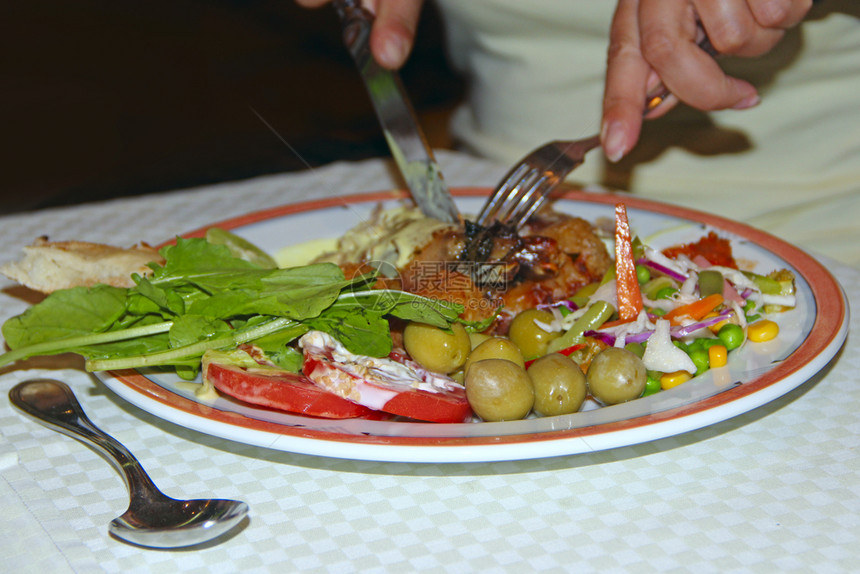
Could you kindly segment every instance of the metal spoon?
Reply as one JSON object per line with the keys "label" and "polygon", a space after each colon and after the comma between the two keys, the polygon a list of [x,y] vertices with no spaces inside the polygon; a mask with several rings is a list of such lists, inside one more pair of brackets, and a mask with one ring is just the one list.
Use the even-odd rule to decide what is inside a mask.
{"label": "metal spoon", "polygon": [[119,442],[99,429],[89,420],[69,387],[61,382],[48,379],[24,381],[10,390],[9,395],[11,403],[40,422],[51,428],[96,448],[124,477],[130,493],[129,509],[122,515],[110,522],[108,530],[114,536],[137,545],[158,548],[175,548],[191,546],[212,540],[232,529],[248,514],[248,506],[244,502],[220,499],[178,500],[168,497],[158,490],[135,457]]}

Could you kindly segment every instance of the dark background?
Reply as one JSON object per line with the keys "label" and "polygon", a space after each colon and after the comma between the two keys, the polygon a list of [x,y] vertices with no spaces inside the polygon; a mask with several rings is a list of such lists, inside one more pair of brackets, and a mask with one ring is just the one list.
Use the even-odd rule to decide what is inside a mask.
{"label": "dark background", "polygon": [[[271,173],[303,169],[332,161],[387,155],[387,149],[354,65],[341,42],[338,20],[332,9],[304,10],[289,0],[113,0],[32,0],[4,2],[0,10],[0,133],[3,160],[0,178],[0,210],[2,214],[128,195],[150,193]],[[448,148],[447,117],[462,94],[462,85],[445,62],[439,18],[429,2],[419,28],[417,46],[401,74],[433,146]]]}

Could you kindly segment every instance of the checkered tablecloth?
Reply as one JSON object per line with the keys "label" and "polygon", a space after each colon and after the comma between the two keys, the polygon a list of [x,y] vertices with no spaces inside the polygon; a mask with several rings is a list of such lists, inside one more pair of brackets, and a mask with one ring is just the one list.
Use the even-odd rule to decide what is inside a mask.
{"label": "checkered tablecloth", "polygon": [[[679,436],[598,453],[527,461],[446,465],[367,462],[314,457],[267,450],[201,434],[158,419],[113,395],[73,358],[33,359],[24,366],[0,370],[0,498],[4,507],[0,521],[0,572],[137,572],[194,573],[479,571],[484,572],[586,571],[685,572],[851,572],[860,564],[860,367],[855,317],[844,350],[821,374],[780,399],[739,417]],[[389,163],[371,161],[196,189],[0,218],[0,262],[19,257],[21,248],[39,235],[129,245],[141,240],[152,243],[233,215],[318,196],[386,189],[395,184]],[[245,500],[251,507],[250,519],[229,538],[215,545],[165,552],[134,547],[107,536],[107,523],[126,509],[127,493],[121,479],[105,461],[81,444],[24,418],[9,405],[6,393],[18,381],[43,375],[68,381],[93,421],[126,445],[141,460],[155,482],[170,496],[188,498],[215,496]],[[452,185],[493,185],[505,171],[502,167],[447,152],[439,160]],[[860,270],[834,264],[833,268],[855,309],[860,305]],[[27,306],[8,281],[0,283],[0,321],[23,311]]]}

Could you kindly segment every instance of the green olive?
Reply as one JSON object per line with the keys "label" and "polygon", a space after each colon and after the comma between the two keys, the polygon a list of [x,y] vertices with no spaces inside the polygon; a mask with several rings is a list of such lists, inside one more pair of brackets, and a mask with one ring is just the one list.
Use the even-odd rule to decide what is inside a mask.
{"label": "green olive", "polygon": [[586,378],[578,364],[569,358],[559,353],[553,353],[539,358],[530,365],[527,372],[532,381],[535,393],[535,399],[534,408],[535,412],[543,416],[553,416],[573,413],[579,410],[585,399],[587,391],[586,384]]}
{"label": "green olive", "polygon": [[530,378],[523,367],[505,359],[491,358],[475,362],[467,372],[465,383],[466,396],[474,413],[486,421],[522,420],[531,410],[535,400],[535,393]]}
{"label": "green olive", "polygon": [[465,378],[465,372],[462,367],[448,374],[449,378],[450,376],[457,384],[463,385]]}
{"label": "green olive", "polygon": [[470,332],[469,335],[471,346],[472,350],[485,341],[491,338],[491,336],[484,333]]}
{"label": "green olive", "polygon": [[428,370],[445,374],[453,372],[464,365],[471,349],[469,336],[462,324],[453,322],[450,332],[424,323],[412,322],[405,327],[403,334],[403,343],[406,350],[413,359]]}
{"label": "green olive", "polygon": [[524,361],[522,353],[516,345],[508,339],[501,337],[491,337],[480,344],[472,350],[467,359],[465,364],[464,369],[467,374],[471,364],[481,360],[494,358],[510,360],[524,369]]}
{"label": "green olive", "polygon": [[608,347],[597,354],[589,365],[586,380],[588,388],[592,396],[603,404],[612,405],[635,399],[641,396],[645,388],[647,376],[645,367],[641,359],[628,350],[614,347]]}
{"label": "green olive", "polygon": [[546,324],[552,323],[554,316],[549,310],[528,309],[517,314],[510,325],[508,336],[520,349],[524,357],[539,357],[545,355],[550,342],[560,336],[562,332],[548,332],[536,324],[536,320]]}

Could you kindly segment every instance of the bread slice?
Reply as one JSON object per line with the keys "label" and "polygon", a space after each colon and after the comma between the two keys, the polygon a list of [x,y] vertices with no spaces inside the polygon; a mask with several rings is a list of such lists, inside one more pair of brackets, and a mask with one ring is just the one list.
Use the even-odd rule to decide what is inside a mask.
{"label": "bread slice", "polygon": [[102,244],[77,241],[50,242],[45,236],[39,238],[31,245],[24,247],[24,259],[0,266],[0,273],[32,289],[45,293],[77,286],[92,286],[98,284],[106,284],[118,287],[129,287],[134,285],[131,274],[149,275],[152,271],[146,263],[163,261],[157,250],[145,244],[140,244],[130,248],[123,248]]}

